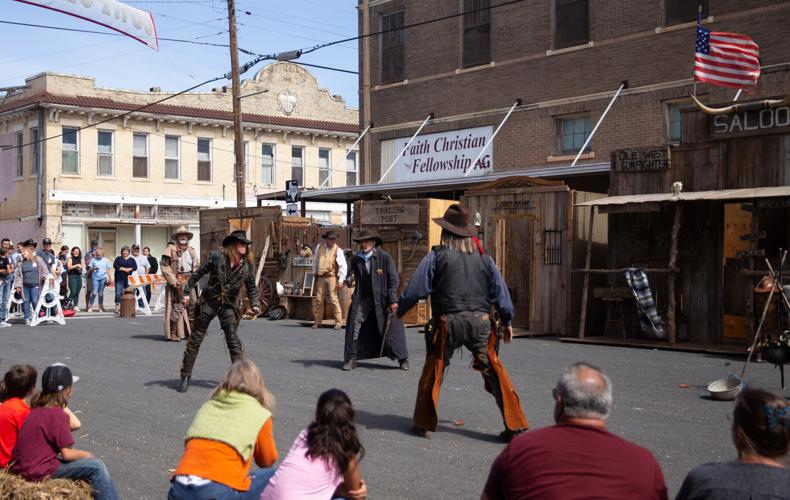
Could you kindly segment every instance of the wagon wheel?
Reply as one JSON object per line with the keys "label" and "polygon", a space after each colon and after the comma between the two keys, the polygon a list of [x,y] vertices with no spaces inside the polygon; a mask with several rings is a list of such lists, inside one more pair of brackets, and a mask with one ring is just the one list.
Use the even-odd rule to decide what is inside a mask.
{"label": "wagon wheel", "polygon": [[260,309],[259,317],[268,316],[268,313],[272,305],[274,292],[272,284],[269,278],[262,273],[257,284],[258,292],[259,293]]}

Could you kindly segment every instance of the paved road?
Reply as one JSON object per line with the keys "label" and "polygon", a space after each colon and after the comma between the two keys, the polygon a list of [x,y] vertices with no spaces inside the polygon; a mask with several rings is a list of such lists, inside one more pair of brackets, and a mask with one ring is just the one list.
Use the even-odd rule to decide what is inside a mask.
{"label": "paved road", "polygon": [[[469,369],[470,355],[455,356],[441,396],[439,432],[429,441],[408,434],[424,347],[414,328],[407,333],[412,356],[412,371],[402,372],[390,361],[363,362],[355,372],[341,372],[342,334],[326,328],[315,332],[289,321],[244,322],[241,331],[250,357],[260,366],[278,400],[274,433],[282,457],[300,430],[309,423],[319,393],[334,386],[349,392],[356,409],[367,454],[361,465],[372,498],[478,498],[492,460],[504,447],[495,438],[502,427],[493,399],[483,392],[480,376]],[[182,449],[182,437],[196,411],[222,377],[230,363],[215,321],[197,363],[192,389],[184,396],[175,391],[183,344],[163,342],[160,317],[125,320],[116,317],[82,317],[71,319],[66,326],[14,327],[0,330],[0,370],[20,361],[42,368],[55,361],[65,361],[80,377],[72,403],[85,425],[78,433],[78,445],[104,458],[124,498],[166,498],[168,470],[176,465]],[[729,436],[731,404],[705,400],[705,383],[722,375],[725,358],[697,354],[568,344],[546,339],[517,339],[501,352],[519,393],[533,428],[551,424],[552,412],[551,390],[562,366],[582,359],[604,367],[614,382],[615,408],[608,424],[611,430],[652,450],[663,467],[672,495],[677,491],[687,471],[699,463],[734,458]],[[777,389],[779,384],[778,373],[769,365],[754,365],[750,375],[752,384]],[[463,427],[454,427],[452,419],[464,419]],[[679,383],[692,384],[690,389],[678,388]]]}

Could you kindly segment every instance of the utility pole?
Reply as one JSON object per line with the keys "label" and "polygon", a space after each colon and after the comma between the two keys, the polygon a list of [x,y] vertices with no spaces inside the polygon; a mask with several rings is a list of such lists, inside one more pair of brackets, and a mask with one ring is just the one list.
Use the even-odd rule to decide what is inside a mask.
{"label": "utility pole", "polygon": [[244,163],[244,151],[242,133],[241,104],[240,93],[240,78],[238,58],[236,25],[235,0],[227,0],[230,44],[232,91],[232,100],[235,162],[234,175],[236,182],[236,188],[237,208],[246,208],[245,180]]}

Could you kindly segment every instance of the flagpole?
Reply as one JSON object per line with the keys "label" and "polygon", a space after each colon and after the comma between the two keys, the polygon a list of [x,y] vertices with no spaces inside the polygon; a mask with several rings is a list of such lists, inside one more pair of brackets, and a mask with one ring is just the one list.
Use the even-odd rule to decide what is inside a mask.
{"label": "flagpole", "polygon": [[414,140],[420,133],[429,121],[434,117],[434,113],[430,113],[426,118],[398,155],[389,166],[385,172],[381,176],[377,184],[381,184],[384,179],[389,173],[398,161],[408,149]]}
{"label": "flagpole", "polygon": [[576,164],[598,129],[610,110],[612,106],[619,96],[622,90],[627,87],[627,80],[623,80],[606,108],[582,146],[573,161],[570,167],[573,168]]}
{"label": "flagpole", "polygon": [[474,161],[470,164],[470,168],[464,173],[464,177],[467,177],[484,153],[489,147],[500,130],[505,123],[509,118],[517,106],[521,105],[521,99],[516,99],[516,100],[509,110],[504,118],[500,123],[489,139],[485,144],[478,154]]}
{"label": "flagpole", "polygon": [[[695,31],[695,57],[696,55],[696,38],[698,35],[701,25],[702,3],[698,3],[698,20],[697,27]],[[696,97],[697,83],[696,74],[693,74],[694,83],[693,84],[693,96]]]}

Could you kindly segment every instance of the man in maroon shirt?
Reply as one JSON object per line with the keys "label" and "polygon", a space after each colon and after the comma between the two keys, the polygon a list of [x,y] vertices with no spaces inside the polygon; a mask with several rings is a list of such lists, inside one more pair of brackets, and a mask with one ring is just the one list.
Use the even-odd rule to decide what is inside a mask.
{"label": "man in maroon shirt", "polygon": [[514,499],[566,500],[583,499],[616,499],[667,500],[667,490],[662,472],[652,453],[609,432],[604,425],[612,405],[611,381],[597,368],[585,363],[576,363],[566,369],[553,392],[555,403],[554,416],[556,425],[531,431],[514,439],[496,459],[491,468],[481,500]]}

